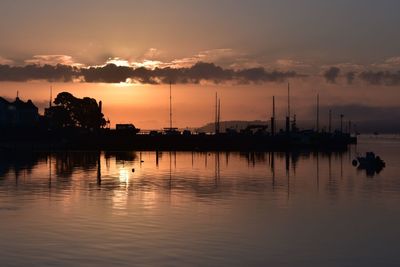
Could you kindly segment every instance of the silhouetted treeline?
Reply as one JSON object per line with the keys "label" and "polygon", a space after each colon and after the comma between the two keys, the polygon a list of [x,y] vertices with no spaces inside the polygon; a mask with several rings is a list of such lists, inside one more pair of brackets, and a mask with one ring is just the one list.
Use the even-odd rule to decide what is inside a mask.
{"label": "silhouetted treeline", "polygon": [[86,97],[82,99],[74,97],[73,95],[67,92],[63,92],[58,94],[54,101],[55,106],[52,106],[46,109],[44,117],[45,121],[50,128],[78,127],[89,129],[97,129],[105,126],[106,122],[104,115],[101,111],[101,102],[99,105],[96,100],[92,98]]}

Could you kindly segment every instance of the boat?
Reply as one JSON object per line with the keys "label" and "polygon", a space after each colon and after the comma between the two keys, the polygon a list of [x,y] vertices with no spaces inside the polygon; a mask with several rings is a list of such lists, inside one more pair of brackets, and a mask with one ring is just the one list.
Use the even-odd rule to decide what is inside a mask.
{"label": "boat", "polygon": [[375,173],[379,173],[385,166],[386,165],[384,161],[378,156],[376,156],[374,152],[366,152],[366,156],[365,157],[361,156],[357,156],[352,162],[353,166],[358,166],[358,169],[362,170],[366,170],[367,172],[372,174]]}

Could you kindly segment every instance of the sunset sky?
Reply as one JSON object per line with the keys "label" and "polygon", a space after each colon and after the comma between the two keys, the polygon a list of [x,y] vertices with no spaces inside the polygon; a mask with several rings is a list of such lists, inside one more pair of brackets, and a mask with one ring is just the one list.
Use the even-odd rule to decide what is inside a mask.
{"label": "sunset sky", "polygon": [[[113,123],[132,122],[140,128],[160,128],[168,124],[168,80],[173,82],[174,108],[174,125],[181,127],[197,127],[213,120],[213,96],[217,90],[221,96],[222,120],[266,120],[270,115],[271,97],[276,94],[280,115],[284,116],[287,81],[291,82],[294,110],[302,120],[313,116],[316,93],[321,95],[321,106],[326,109],[331,108],[338,114],[344,112],[354,120],[400,119],[400,37],[398,27],[400,23],[400,2],[388,0],[376,1],[321,1],[317,0],[281,1],[254,0],[244,1],[223,0],[181,1],[76,0],[64,1],[42,0],[2,0],[0,4],[0,93],[3,97],[14,98],[18,89],[22,98],[31,99],[42,109],[48,102],[49,86],[53,86],[55,93],[67,90],[80,97],[91,96],[104,102],[104,113]],[[55,67],[58,63],[69,68]]]}

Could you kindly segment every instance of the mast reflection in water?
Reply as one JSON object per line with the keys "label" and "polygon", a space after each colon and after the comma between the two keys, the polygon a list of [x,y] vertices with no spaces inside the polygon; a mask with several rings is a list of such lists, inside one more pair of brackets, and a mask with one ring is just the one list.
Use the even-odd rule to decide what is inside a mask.
{"label": "mast reflection in water", "polygon": [[[83,262],[98,266],[112,266],[155,265],[243,266],[253,265],[288,266],[342,266],[351,263],[357,266],[379,265],[384,262],[386,266],[400,263],[396,247],[400,218],[400,181],[399,138],[360,138],[359,145],[343,152],[269,152],[265,153],[211,152],[97,152],[3,153],[0,163],[0,256],[3,266],[35,265],[40,266],[65,266],[78,265]],[[352,166],[351,162],[357,153],[363,153],[371,149],[385,159],[387,166],[382,172],[372,177]],[[386,249],[377,249],[384,244]]]}

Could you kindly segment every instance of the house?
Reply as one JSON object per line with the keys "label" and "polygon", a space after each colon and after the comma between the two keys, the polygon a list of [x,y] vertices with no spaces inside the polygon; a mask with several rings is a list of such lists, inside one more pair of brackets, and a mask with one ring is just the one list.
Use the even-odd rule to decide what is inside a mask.
{"label": "house", "polygon": [[37,125],[39,118],[38,108],[35,106],[31,100],[29,100],[26,102],[22,101],[18,96],[15,100],[16,101],[10,102],[0,96],[0,127],[4,128],[5,127],[31,127]]}

